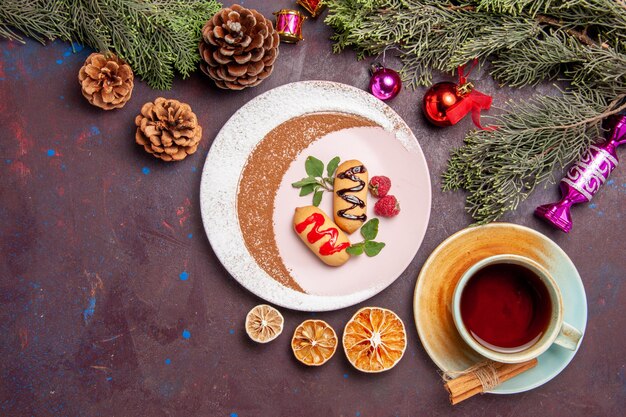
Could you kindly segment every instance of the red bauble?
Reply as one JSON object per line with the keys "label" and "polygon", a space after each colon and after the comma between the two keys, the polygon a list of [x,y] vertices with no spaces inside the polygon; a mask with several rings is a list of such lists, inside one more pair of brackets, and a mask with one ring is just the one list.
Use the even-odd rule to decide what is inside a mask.
{"label": "red bauble", "polygon": [[447,110],[461,100],[463,100],[463,96],[458,91],[458,85],[451,82],[441,82],[432,86],[426,93],[423,99],[423,110],[426,117],[432,124],[442,127],[449,126],[453,124],[448,117]]}
{"label": "red bauble", "polygon": [[434,85],[426,92],[423,101],[423,111],[426,117],[432,124],[443,127],[454,125],[464,118],[467,114],[471,114],[472,120],[477,127],[484,130],[495,130],[496,126],[491,126],[483,127],[480,122],[481,111],[490,109],[492,101],[491,97],[475,90],[473,84],[466,79],[473,68],[479,61],[475,59],[466,73],[466,64],[458,67],[459,80],[458,84],[450,82],[441,82]]}

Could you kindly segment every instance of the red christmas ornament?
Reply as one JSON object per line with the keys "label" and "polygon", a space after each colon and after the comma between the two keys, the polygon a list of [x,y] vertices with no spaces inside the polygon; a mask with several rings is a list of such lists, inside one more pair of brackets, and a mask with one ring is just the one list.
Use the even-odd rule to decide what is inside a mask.
{"label": "red christmas ornament", "polygon": [[426,118],[433,124],[440,127],[451,126],[452,124],[447,115],[447,110],[458,102],[461,98],[457,92],[458,85],[451,82],[440,82],[428,89],[423,99],[423,108]]}
{"label": "red christmas ornament", "polygon": [[480,114],[482,110],[488,110],[493,102],[491,97],[476,90],[471,82],[467,81],[467,77],[473,68],[478,63],[475,59],[467,74],[464,73],[465,65],[458,67],[459,79],[459,83],[457,84],[450,82],[441,82],[434,85],[427,91],[423,99],[423,110],[426,117],[432,124],[442,127],[454,125],[471,112],[474,124],[481,129],[488,130],[495,130],[494,126],[482,127],[480,123]]}
{"label": "red christmas ornament", "polygon": [[310,13],[313,18],[317,17],[322,11],[326,5],[322,0],[297,0],[297,4],[298,4],[304,8]]}

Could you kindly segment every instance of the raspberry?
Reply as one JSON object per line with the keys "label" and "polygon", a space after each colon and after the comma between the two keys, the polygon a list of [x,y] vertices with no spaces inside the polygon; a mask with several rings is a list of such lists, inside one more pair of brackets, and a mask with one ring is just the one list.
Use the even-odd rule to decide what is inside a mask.
{"label": "raspberry", "polygon": [[391,182],[389,178],[385,176],[375,176],[370,179],[369,185],[369,189],[371,193],[374,197],[380,198],[385,197],[388,193],[391,186]]}
{"label": "raspberry", "polygon": [[374,207],[374,211],[376,215],[384,217],[393,217],[400,213],[400,206],[398,201],[395,196],[391,195],[387,195],[376,202]]}

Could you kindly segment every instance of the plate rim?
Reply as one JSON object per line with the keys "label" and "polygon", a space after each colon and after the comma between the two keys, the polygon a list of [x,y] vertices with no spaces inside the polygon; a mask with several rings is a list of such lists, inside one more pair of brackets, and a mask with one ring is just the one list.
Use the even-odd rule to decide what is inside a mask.
{"label": "plate rim", "polygon": [[[561,259],[567,261],[576,273],[577,283],[585,301],[584,306],[584,323],[581,330],[582,336],[576,350],[552,373],[521,389],[505,389],[497,387],[486,393],[503,395],[508,394],[514,394],[528,391],[545,384],[560,374],[569,364],[577,354],[585,335],[588,321],[588,309],[586,292],[580,275],[574,263],[564,250],[555,242],[545,235],[529,227],[517,224],[505,222],[495,222],[484,225],[470,226],[462,229],[454,233],[445,239],[433,250],[424,263],[418,275],[413,295],[413,317],[420,342],[429,357],[441,372],[444,367],[438,362],[425,341],[421,332],[418,318],[419,302],[418,296],[422,285],[424,272],[438,255],[449,243],[478,228],[511,228],[520,230],[526,233],[531,233],[552,244],[555,251],[559,253]],[[541,362],[537,365],[541,367]]]}
{"label": "plate rim", "polygon": [[[308,80],[286,84],[267,91],[252,99],[234,113],[218,132],[205,158],[200,185],[200,208],[202,221],[206,235],[216,256],[229,275],[250,292],[268,302],[293,310],[315,312],[338,310],[357,304],[379,293],[396,281],[405,272],[417,255],[425,237],[432,209],[432,183],[430,177],[430,170],[423,150],[416,137],[408,125],[391,107],[359,88],[346,84],[329,81]],[[330,95],[348,92],[352,94],[351,100],[367,104],[369,108],[338,108],[331,106],[314,110],[296,110],[297,114],[286,117],[283,113],[273,124],[270,130],[293,117],[318,112],[341,112],[366,118],[374,122],[385,130],[394,133],[408,151],[416,154],[426,170],[424,187],[428,190],[424,194],[428,209],[423,232],[415,251],[402,272],[392,281],[386,284],[373,287],[347,295],[335,296],[321,296],[304,293],[291,289],[279,283],[260,268],[245,246],[243,250],[256,269],[253,273],[264,275],[265,284],[272,288],[272,291],[257,291],[256,287],[248,285],[250,280],[240,279],[231,269],[227,254],[214,243],[220,240],[218,231],[213,229],[209,208],[213,203],[206,195],[213,196],[208,191],[210,175],[213,169],[211,162],[217,159],[219,148],[223,146],[225,132],[232,128],[238,118],[258,102],[266,101],[273,95],[280,96],[284,91],[299,90],[299,94],[309,91],[324,92],[331,91]],[[243,238],[236,213],[236,191],[234,201],[226,201],[234,215],[238,239],[243,243]],[[263,138],[264,134],[253,145],[254,149]],[[239,171],[237,184],[241,175]]]}

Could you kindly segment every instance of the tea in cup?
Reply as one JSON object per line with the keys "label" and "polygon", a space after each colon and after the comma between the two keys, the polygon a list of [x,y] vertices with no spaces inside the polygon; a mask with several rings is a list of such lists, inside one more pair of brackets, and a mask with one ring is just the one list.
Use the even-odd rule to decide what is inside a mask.
{"label": "tea in cup", "polygon": [[504,254],[486,258],[471,266],[463,275],[456,286],[453,297],[452,312],[455,325],[461,336],[470,347],[486,358],[505,363],[514,363],[523,362],[535,358],[544,352],[554,343],[571,350],[576,350],[582,336],[579,330],[564,322],[562,296],[558,286],[548,271],[534,260],[518,255]]}

